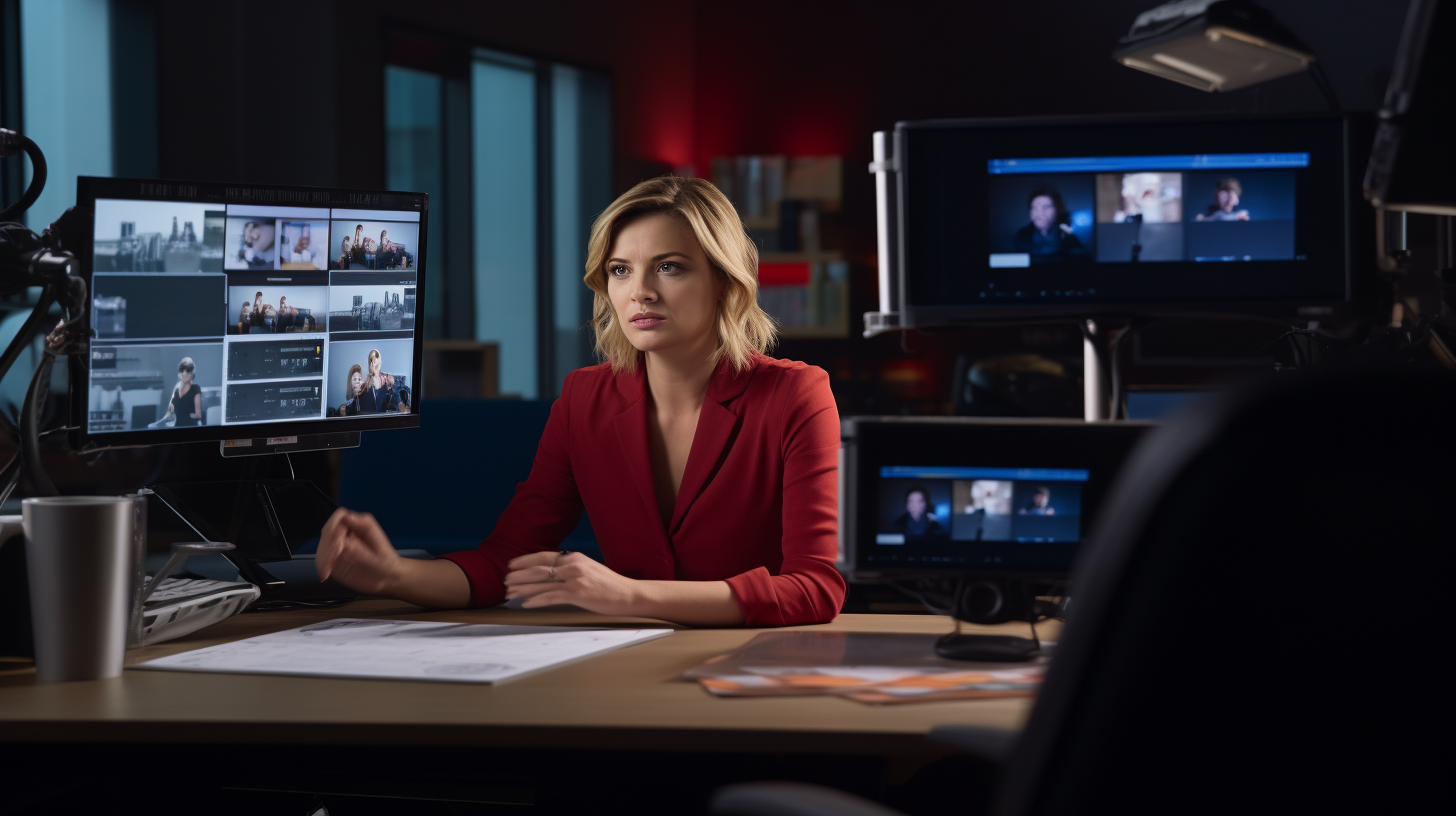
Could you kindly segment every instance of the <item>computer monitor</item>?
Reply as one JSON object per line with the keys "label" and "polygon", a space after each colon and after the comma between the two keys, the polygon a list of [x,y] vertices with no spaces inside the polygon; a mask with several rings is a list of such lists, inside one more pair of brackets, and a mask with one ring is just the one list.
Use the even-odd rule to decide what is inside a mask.
{"label": "computer monitor", "polygon": [[1374,217],[1360,199],[1360,173],[1369,143],[1368,122],[1354,117],[1318,116],[1247,117],[1214,116],[972,120],[898,123],[894,135],[895,201],[899,321],[902,326],[943,326],[982,321],[1169,314],[1265,314],[1281,317],[1337,315],[1363,294],[1363,263],[1373,257]]}
{"label": "computer monitor", "polygon": [[429,207],[426,194],[82,177],[78,186],[78,209],[90,217],[89,240],[77,249],[90,290],[91,345],[82,371],[73,371],[72,414],[80,419],[76,445],[108,447],[215,440],[290,440],[420,424],[423,324],[416,309],[424,294]]}
{"label": "computer monitor", "polygon": [[950,418],[855,417],[843,421],[841,478],[840,570],[853,580],[966,576],[1056,580],[1068,576],[1080,546],[1117,470],[1150,423]]}

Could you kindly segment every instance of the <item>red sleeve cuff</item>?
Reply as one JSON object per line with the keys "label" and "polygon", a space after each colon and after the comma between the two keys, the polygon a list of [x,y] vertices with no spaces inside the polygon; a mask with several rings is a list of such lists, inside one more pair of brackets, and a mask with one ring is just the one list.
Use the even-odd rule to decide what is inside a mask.
{"label": "red sleeve cuff", "polygon": [[471,607],[475,608],[495,606],[503,602],[505,593],[503,578],[491,561],[476,549],[442,554],[439,559],[452,561],[460,567],[467,577],[471,592]]}
{"label": "red sleeve cuff", "polygon": [[744,616],[744,625],[748,627],[773,627],[785,625],[769,571],[764,567],[759,567],[753,570],[731,577],[726,580]]}

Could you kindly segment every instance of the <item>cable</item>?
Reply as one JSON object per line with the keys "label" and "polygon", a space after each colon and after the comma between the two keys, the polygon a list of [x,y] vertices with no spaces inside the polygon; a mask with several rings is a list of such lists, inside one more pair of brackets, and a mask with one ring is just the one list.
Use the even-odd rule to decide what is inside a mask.
{"label": "cable", "polygon": [[36,143],[27,137],[12,130],[0,128],[0,156],[12,155],[19,150],[23,150],[30,157],[32,165],[32,176],[31,183],[20,199],[0,212],[0,221],[10,221],[28,209],[38,198],[45,186],[47,178],[47,165],[43,154]]}

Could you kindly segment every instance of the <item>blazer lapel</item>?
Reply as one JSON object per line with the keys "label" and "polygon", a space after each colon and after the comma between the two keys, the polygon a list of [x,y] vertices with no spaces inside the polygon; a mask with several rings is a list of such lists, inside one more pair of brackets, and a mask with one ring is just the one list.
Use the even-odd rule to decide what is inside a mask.
{"label": "blazer lapel", "polygon": [[743,372],[734,372],[725,361],[720,364],[711,381],[703,404],[681,484],[676,499],[668,535],[675,534],[680,527],[687,511],[704,489],[721,462],[727,448],[736,435],[740,422],[739,416],[726,405],[742,394],[751,378],[756,365],[751,365]]}
{"label": "blazer lapel", "polygon": [[632,374],[618,374],[617,381],[619,392],[632,403],[626,410],[614,418],[615,430],[628,477],[643,500],[648,517],[656,522],[654,526],[661,530],[660,518],[651,471],[649,445],[647,432],[648,408],[645,391],[644,373],[640,361],[637,371]]}

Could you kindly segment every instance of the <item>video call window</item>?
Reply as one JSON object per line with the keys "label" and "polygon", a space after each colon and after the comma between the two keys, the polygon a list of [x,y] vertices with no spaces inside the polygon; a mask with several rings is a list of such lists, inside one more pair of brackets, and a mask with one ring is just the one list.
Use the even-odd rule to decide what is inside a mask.
{"label": "video call window", "polygon": [[881,468],[876,543],[884,546],[927,543],[1022,542],[1079,542],[1082,490],[1090,475],[1087,470],[1034,468],[963,468],[890,466]]}
{"label": "video call window", "polygon": [[332,231],[328,267],[332,270],[387,270],[414,269],[418,243],[418,223],[378,220],[380,213],[371,218],[333,220],[331,227]]}
{"label": "video call window", "polygon": [[221,205],[189,202],[114,200],[96,200],[93,239],[93,272],[135,272],[180,273],[221,272],[223,267],[225,211]]}
{"label": "video call window", "polygon": [[1099,263],[1131,263],[1177,261],[1219,262],[1296,259],[1295,234],[1296,169],[1309,167],[1308,153],[1271,153],[1023,159],[995,159],[988,162],[990,268],[1006,268],[1094,260]]}

